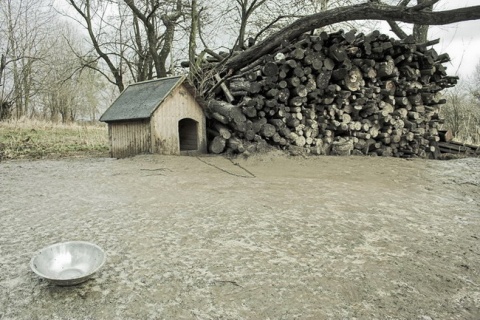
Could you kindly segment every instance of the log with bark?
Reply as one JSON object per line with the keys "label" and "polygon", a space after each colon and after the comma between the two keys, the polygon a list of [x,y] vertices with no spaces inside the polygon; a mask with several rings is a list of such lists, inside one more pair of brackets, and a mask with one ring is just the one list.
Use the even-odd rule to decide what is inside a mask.
{"label": "log with bark", "polygon": [[[457,78],[447,76],[446,69],[443,64],[449,61],[447,56],[438,54],[429,46],[436,43],[418,44],[412,43],[412,39],[396,40],[375,31],[367,35],[340,31],[332,34],[303,35],[289,44],[283,43],[274,51],[222,81],[229,90],[221,90],[209,101],[207,109],[210,132],[215,133],[210,148],[213,153],[230,152],[239,153],[252,150],[252,146],[269,144],[282,149],[293,149],[316,154],[358,154],[403,157],[436,157],[439,152],[440,135],[439,126],[442,122],[438,109],[445,101],[439,95],[440,90],[456,85]],[[225,92],[231,92],[233,100],[225,96]]]}

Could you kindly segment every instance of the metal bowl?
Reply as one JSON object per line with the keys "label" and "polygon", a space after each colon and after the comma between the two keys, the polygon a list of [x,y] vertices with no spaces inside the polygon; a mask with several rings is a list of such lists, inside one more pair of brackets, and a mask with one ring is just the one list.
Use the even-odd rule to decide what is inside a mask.
{"label": "metal bowl", "polygon": [[33,272],[55,284],[65,286],[78,284],[87,280],[102,267],[105,262],[106,257],[104,251],[96,245],[88,242],[80,241],[71,241],[69,242],[59,243],[43,248],[31,259],[30,266]]}

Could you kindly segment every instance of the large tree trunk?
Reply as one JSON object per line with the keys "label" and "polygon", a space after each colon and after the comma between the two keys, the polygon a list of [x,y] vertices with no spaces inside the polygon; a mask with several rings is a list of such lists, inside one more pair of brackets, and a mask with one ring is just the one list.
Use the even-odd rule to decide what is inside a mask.
{"label": "large tree trunk", "polygon": [[236,71],[248,65],[282,45],[283,43],[288,42],[298,37],[303,33],[329,25],[340,22],[356,20],[383,20],[400,21],[409,23],[429,25],[444,25],[464,21],[480,19],[480,6],[475,6],[445,11],[434,12],[424,11],[418,11],[413,8],[408,8],[370,2],[352,6],[338,8],[318,13],[299,19],[290,25],[275,33],[263,41],[228,59],[224,65],[227,71],[230,70]]}
{"label": "large tree trunk", "polygon": [[[428,35],[429,25],[423,24],[415,24],[413,28],[413,34],[414,38],[417,43],[423,43],[427,41],[428,41]],[[418,5],[423,4],[421,5],[428,3],[426,2],[430,2],[430,0],[417,0]],[[430,12],[432,12],[433,8],[433,5],[429,5],[423,10]]]}
{"label": "large tree trunk", "polygon": [[189,53],[190,71],[192,74],[196,74],[198,70],[197,71],[198,66],[196,62],[196,40],[198,32],[199,22],[199,13],[197,7],[197,0],[192,0],[191,5],[191,26],[189,38]]}
{"label": "large tree trunk", "polygon": [[0,86],[2,85],[3,73],[4,69],[5,71],[6,65],[6,55],[4,54],[2,54],[0,60]]}
{"label": "large tree trunk", "polygon": [[182,4],[180,0],[177,1],[176,6],[176,10],[170,15],[165,14],[161,17],[166,29],[164,35],[164,41],[162,49],[158,53],[158,31],[155,25],[150,21],[150,15],[153,14],[158,7],[154,5],[151,12],[148,16],[139,9],[135,4],[134,0],[125,0],[125,2],[136,16],[142,21],[146,29],[149,46],[149,51],[153,59],[155,66],[157,79],[167,76],[166,64],[167,58],[171,51],[173,41],[175,33],[176,23],[182,14],[181,10]]}

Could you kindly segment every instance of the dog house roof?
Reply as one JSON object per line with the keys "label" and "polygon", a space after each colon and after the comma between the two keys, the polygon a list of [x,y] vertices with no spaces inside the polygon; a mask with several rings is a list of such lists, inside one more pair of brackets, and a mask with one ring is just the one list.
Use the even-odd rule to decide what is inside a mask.
{"label": "dog house roof", "polygon": [[126,120],[148,119],[174,88],[183,82],[185,78],[184,76],[177,76],[175,77],[169,77],[132,84],[127,87],[101,117],[100,121],[106,122]]}

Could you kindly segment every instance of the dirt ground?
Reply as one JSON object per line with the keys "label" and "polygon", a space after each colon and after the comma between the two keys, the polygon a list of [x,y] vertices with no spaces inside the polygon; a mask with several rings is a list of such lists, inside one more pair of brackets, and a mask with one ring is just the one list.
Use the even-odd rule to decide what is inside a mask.
{"label": "dirt ground", "polygon": [[[140,156],[121,160],[102,158],[0,162],[0,319],[421,319],[480,319],[480,159],[437,161],[358,157],[288,157],[278,153],[230,161],[223,157]],[[84,240],[96,243],[107,252],[107,261],[102,270],[86,283],[71,287],[57,287],[39,278],[28,267],[33,254],[47,245],[68,240]]]}

